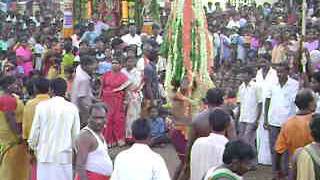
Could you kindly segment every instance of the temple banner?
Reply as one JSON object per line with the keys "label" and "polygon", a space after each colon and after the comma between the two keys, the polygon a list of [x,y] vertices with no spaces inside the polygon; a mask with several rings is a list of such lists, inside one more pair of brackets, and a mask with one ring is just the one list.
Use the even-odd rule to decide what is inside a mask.
{"label": "temple banner", "polygon": [[71,0],[65,0],[64,3],[63,9],[64,11],[64,17],[63,32],[63,36],[66,38],[71,36],[73,32],[73,1]]}

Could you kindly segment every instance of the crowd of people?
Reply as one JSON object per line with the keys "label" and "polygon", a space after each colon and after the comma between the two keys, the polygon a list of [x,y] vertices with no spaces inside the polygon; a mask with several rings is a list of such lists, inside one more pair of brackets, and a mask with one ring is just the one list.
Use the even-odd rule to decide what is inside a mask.
{"label": "crowd of people", "polygon": [[[216,87],[208,90],[202,99],[200,110],[187,117],[175,116],[184,110],[190,99],[182,94],[188,85],[186,81],[182,81],[178,92],[171,94],[164,89],[164,81],[167,61],[161,53],[161,46],[166,32],[162,29],[163,25],[153,24],[151,34],[144,33],[132,23],[113,30],[107,24],[95,17],[85,25],[81,24],[74,27],[74,34],[66,39],[62,37],[62,21],[59,15],[49,9],[42,9],[33,16],[16,14],[12,12],[1,14],[0,61],[0,176],[7,180],[48,180],[52,179],[71,180],[127,180],[146,179],[173,180],[229,179],[240,180],[245,173],[258,168],[258,164],[272,166],[272,178],[278,180],[288,177],[293,180],[319,180],[320,128],[320,112],[320,38],[319,13],[314,2],[308,2],[307,25],[307,35],[301,36],[299,5],[294,2],[290,8],[281,0],[274,4],[231,6],[221,7],[219,3],[210,3],[205,8],[209,30],[211,34],[214,51],[212,79]],[[154,147],[165,148],[168,143],[172,143],[181,162],[171,178],[166,163],[161,155],[152,151]],[[121,151],[114,160],[108,153],[117,147],[129,149]]]}

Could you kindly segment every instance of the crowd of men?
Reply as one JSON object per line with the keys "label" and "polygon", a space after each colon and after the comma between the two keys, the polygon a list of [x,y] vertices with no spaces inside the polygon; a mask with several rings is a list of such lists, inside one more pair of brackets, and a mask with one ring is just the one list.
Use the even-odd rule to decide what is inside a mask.
{"label": "crowd of men", "polygon": [[[177,179],[181,180],[222,179],[241,179],[244,174],[257,168],[259,164],[272,166],[272,179],[319,180],[320,128],[320,112],[320,40],[319,13],[314,5],[310,1],[307,19],[307,33],[304,38],[300,32],[300,14],[288,7],[282,0],[272,5],[267,3],[260,6],[253,4],[234,7],[229,4],[224,8],[218,4],[209,3],[206,9],[209,30],[212,36],[215,57],[212,61],[214,72],[211,76],[217,88],[209,89],[203,100],[204,109],[191,117],[187,117],[183,124],[187,129],[185,134],[176,134],[178,125],[171,125],[181,121],[174,116],[173,109],[166,109],[164,104],[171,102],[163,86],[167,60],[160,55],[160,47],[163,41],[161,25],[154,24],[150,35],[143,33],[133,24],[114,29],[95,17],[85,25],[76,26],[73,35],[68,38],[61,38],[62,22],[58,15],[44,7],[33,16],[21,15],[12,12],[1,14],[0,63],[0,176],[7,180],[48,180],[52,179],[75,180],[156,180]],[[181,162],[173,177],[170,177],[166,163],[161,155],[152,151],[153,146],[162,148],[171,142],[176,149]],[[110,148],[132,146],[119,153],[114,160],[109,157]],[[300,11],[300,6],[294,3],[291,7]]]}

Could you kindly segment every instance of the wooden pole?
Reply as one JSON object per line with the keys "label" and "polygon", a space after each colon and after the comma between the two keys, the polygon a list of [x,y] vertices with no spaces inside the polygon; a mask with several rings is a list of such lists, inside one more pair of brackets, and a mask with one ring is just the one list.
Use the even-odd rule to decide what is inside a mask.
{"label": "wooden pole", "polygon": [[306,73],[306,67],[307,61],[306,54],[304,52],[304,42],[306,34],[306,20],[307,8],[307,4],[306,0],[303,0],[302,5],[302,17],[301,28],[300,49],[300,63],[302,67],[301,71],[303,72],[301,73]]}
{"label": "wooden pole", "polygon": [[303,0],[302,9],[302,36],[304,37],[306,34],[306,20],[307,8],[307,4],[306,0]]}

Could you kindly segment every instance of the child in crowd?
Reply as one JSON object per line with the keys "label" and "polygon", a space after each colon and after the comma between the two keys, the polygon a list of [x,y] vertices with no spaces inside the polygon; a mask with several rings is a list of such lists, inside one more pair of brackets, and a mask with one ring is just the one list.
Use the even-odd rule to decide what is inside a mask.
{"label": "child in crowd", "polygon": [[65,73],[65,69],[69,68],[74,66],[74,61],[75,57],[73,53],[72,41],[67,40],[67,41],[64,42],[64,46],[65,54],[64,52],[61,65],[61,74],[64,74]]}
{"label": "child in crowd", "polygon": [[157,146],[164,147],[165,143],[169,143],[169,139],[167,135],[167,129],[166,124],[164,120],[160,115],[159,117],[159,111],[157,107],[153,106],[152,106],[148,109],[149,115],[149,121],[151,129],[151,140],[150,144],[152,147]]}
{"label": "child in crowd", "polygon": [[35,38],[36,42],[36,43],[33,50],[35,55],[35,69],[39,71],[43,70],[42,69],[42,65],[43,61],[42,61],[44,53],[45,53],[44,40],[42,37],[43,36],[38,36]]}
{"label": "child in crowd", "polygon": [[67,99],[71,99],[72,83],[73,85],[74,75],[74,69],[71,65],[71,67],[67,67],[64,71],[64,77],[63,77],[67,82],[67,88],[66,97]]}
{"label": "child in crowd", "polygon": [[111,62],[112,58],[112,51],[110,46],[107,46],[104,51],[104,58],[98,58],[98,64],[97,75],[100,76],[101,76],[107,72],[111,71],[112,66]]}

